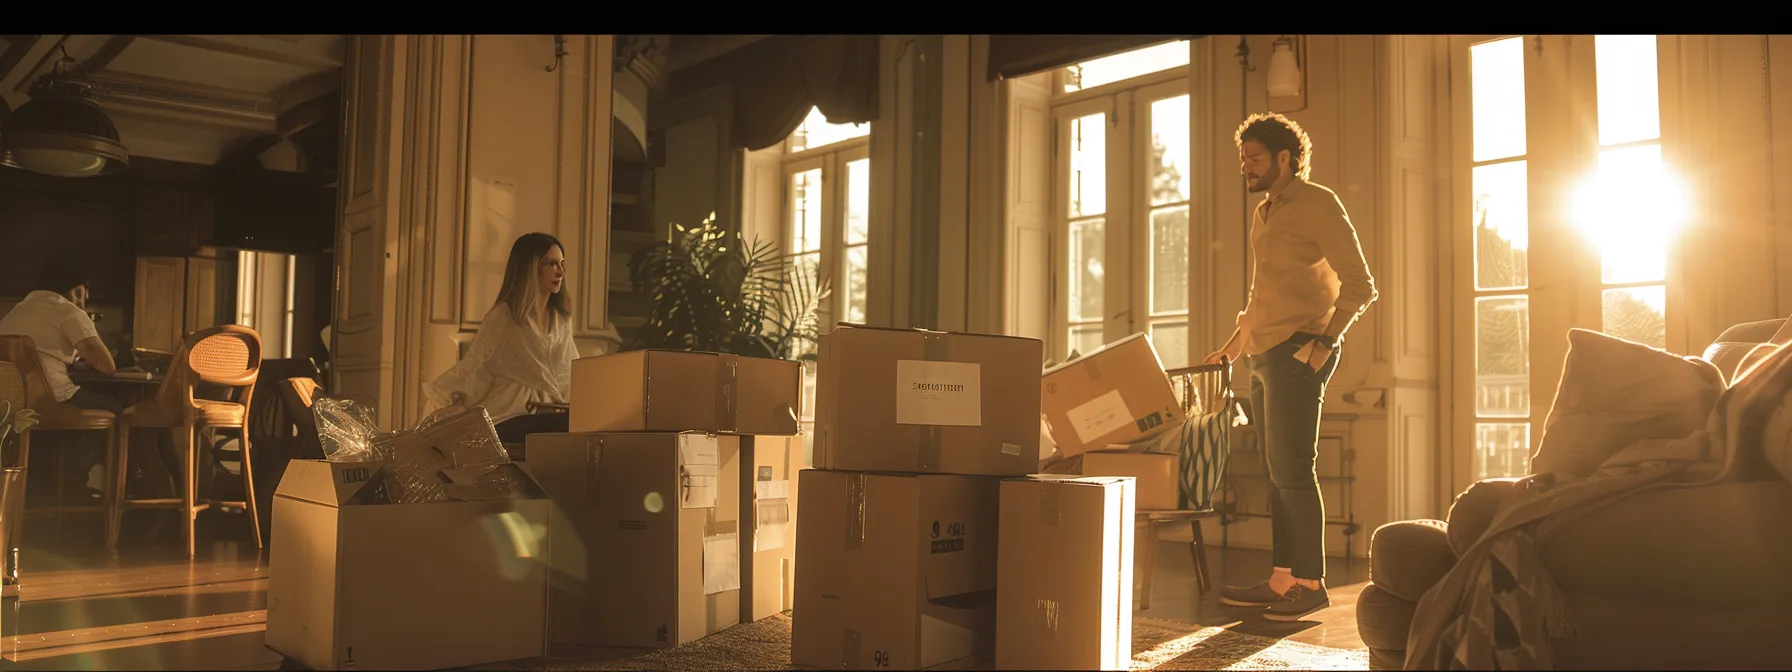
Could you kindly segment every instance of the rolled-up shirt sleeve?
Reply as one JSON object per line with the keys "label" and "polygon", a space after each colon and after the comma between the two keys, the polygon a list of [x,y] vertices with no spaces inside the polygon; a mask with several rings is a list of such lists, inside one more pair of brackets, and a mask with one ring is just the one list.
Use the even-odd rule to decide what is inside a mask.
{"label": "rolled-up shirt sleeve", "polygon": [[[1343,206],[1334,195],[1330,203],[1317,209],[1321,210],[1312,220],[1314,229],[1311,234],[1323,256],[1336,274],[1340,282],[1339,295],[1334,305],[1338,316],[1349,316],[1344,320],[1333,319],[1334,328],[1347,328],[1379,295],[1356,233]],[[1342,333],[1329,335],[1336,337]]]}

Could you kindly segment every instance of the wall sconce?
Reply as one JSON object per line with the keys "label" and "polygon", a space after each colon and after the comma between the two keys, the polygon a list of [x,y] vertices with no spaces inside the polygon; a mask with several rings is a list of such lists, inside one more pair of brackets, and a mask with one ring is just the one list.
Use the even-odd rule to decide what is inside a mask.
{"label": "wall sconce", "polygon": [[1306,77],[1304,65],[1305,47],[1305,37],[1282,35],[1273,44],[1267,75],[1267,89],[1271,108],[1280,112],[1300,111],[1306,108]]}

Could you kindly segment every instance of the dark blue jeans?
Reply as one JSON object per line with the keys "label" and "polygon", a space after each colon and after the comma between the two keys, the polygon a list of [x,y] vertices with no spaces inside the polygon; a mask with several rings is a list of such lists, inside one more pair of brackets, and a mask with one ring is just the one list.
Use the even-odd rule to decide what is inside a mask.
{"label": "dark blue jeans", "polygon": [[1259,441],[1275,491],[1271,504],[1274,567],[1288,567],[1297,579],[1321,580],[1325,572],[1324,535],[1325,514],[1316,469],[1318,428],[1326,387],[1342,355],[1341,345],[1318,371],[1293,356],[1315,336],[1298,332],[1287,341],[1262,354],[1250,356],[1251,379],[1250,392]]}

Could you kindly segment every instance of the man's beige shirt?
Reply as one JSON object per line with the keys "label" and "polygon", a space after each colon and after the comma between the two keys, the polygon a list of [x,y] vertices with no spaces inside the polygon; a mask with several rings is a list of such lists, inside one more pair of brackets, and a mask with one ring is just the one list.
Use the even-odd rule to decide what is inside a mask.
{"label": "man's beige shirt", "polygon": [[[1271,190],[1253,212],[1251,230],[1252,282],[1245,310],[1239,314],[1239,324],[1245,337],[1244,354],[1262,354],[1290,338],[1296,331],[1339,337],[1378,296],[1378,292],[1363,255],[1357,235],[1340,200],[1331,189],[1297,178],[1278,190]],[[1340,312],[1350,318],[1333,323],[1333,315]]]}

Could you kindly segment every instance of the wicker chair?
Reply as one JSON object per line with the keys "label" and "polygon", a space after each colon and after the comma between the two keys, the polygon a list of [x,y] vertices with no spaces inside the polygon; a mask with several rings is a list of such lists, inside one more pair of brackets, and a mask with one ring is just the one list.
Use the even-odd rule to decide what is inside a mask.
{"label": "wicker chair", "polygon": [[[183,341],[155,398],[129,407],[120,420],[119,444],[114,452],[118,467],[115,477],[120,496],[115,498],[108,518],[107,547],[115,549],[123,513],[128,508],[174,508],[184,512],[187,547],[190,558],[196,551],[195,522],[198,512],[215,506],[246,509],[251,518],[257,548],[265,546],[256,499],[247,415],[262,359],[259,335],[252,329],[237,325],[218,325],[192,334]],[[183,480],[177,487],[182,496],[168,499],[129,499],[124,480],[128,464],[130,430],[136,428],[158,428],[171,430]],[[200,429],[232,429],[240,434],[244,501],[199,501]],[[194,399],[195,388],[202,383],[223,386],[230,389],[231,401]]]}

